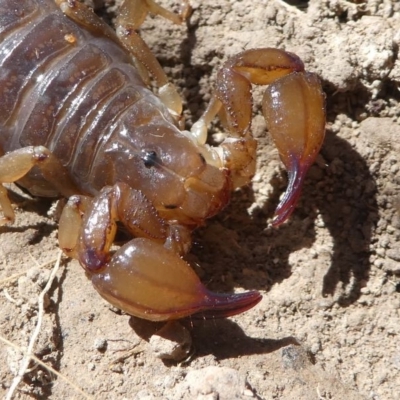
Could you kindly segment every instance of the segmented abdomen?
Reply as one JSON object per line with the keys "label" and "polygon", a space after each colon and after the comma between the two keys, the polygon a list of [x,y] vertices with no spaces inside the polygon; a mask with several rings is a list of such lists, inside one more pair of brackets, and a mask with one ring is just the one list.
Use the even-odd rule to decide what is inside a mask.
{"label": "segmented abdomen", "polygon": [[[112,135],[118,120],[128,109],[131,114],[138,100],[154,96],[143,84],[131,62],[130,57],[117,43],[105,37],[96,37],[66,17],[52,0],[0,0],[0,145],[4,152],[31,145],[45,145],[70,169],[72,177],[84,192],[92,193],[95,178],[90,174],[95,159],[101,153],[102,147]],[[150,99],[154,104],[158,100]]]}

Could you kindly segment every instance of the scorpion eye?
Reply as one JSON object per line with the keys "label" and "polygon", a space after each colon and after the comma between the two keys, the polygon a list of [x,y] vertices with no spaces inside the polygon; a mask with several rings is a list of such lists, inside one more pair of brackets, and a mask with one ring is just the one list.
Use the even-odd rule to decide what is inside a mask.
{"label": "scorpion eye", "polygon": [[160,162],[155,151],[144,151],[142,157],[142,159],[146,168],[150,168],[154,166],[155,166],[155,164]]}

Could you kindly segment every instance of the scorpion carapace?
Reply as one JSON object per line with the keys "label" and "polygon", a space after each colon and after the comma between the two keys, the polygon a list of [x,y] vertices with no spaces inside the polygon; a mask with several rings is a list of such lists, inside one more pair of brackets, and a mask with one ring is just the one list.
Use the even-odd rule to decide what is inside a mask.
{"label": "scorpion carapace", "polygon": [[[194,315],[205,317],[220,317],[234,315],[252,307],[262,299],[259,293],[215,294],[205,288],[183,257],[190,249],[192,231],[226,206],[232,190],[249,183],[255,171],[256,143],[251,134],[251,84],[268,85],[263,100],[263,112],[270,131],[289,174],[289,187],[279,206],[273,224],[278,225],[287,219],[295,206],[305,174],[317,155],[323,140],[325,120],[324,97],[319,80],[315,75],[304,71],[303,62],[295,55],[281,50],[268,48],[247,50],[228,60],[219,71],[213,96],[204,114],[190,131],[181,130],[181,101],[174,86],[169,83],[159,64],[137,32],[147,13],[159,14],[177,23],[185,19],[189,8],[187,3],[180,14],[173,14],[157,5],[153,0],[124,1],[117,23],[117,35],[87,7],[75,0],[0,0],[0,144],[3,155],[0,159],[0,183],[17,182],[35,195],[69,197],[60,219],[59,242],[65,254],[78,259],[100,294],[111,303],[133,315],[152,320],[169,320]],[[218,147],[207,145],[207,126],[218,113],[230,136]],[[0,184],[0,203],[4,215],[2,223],[13,222],[14,213],[4,187]],[[118,223],[134,237],[115,252],[111,251]],[[146,87],[150,74],[159,88],[159,98]]]}

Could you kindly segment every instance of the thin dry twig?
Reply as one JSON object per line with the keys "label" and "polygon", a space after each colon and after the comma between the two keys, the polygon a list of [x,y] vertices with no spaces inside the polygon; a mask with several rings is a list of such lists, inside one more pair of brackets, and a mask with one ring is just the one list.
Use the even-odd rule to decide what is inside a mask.
{"label": "thin dry twig", "polygon": [[62,252],[60,251],[56,262],[51,273],[48,281],[45,287],[39,295],[38,298],[38,317],[36,326],[34,331],[31,337],[24,357],[21,363],[20,368],[17,375],[15,376],[13,381],[5,398],[5,400],[11,400],[15,391],[17,387],[21,381],[29,366],[30,361],[33,357],[33,349],[38,336],[40,332],[44,311],[44,297],[51,287],[55,277],[57,273],[61,262]]}
{"label": "thin dry twig", "polygon": [[12,303],[17,304],[17,301],[13,298],[12,297],[8,292],[6,288],[4,290],[3,288],[3,293],[5,298],[10,302]]}
{"label": "thin dry twig", "polygon": [[31,259],[36,265],[38,267],[40,267],[40,265],[37,260],[31,253],[30,251],[29,254],[29,255]]}

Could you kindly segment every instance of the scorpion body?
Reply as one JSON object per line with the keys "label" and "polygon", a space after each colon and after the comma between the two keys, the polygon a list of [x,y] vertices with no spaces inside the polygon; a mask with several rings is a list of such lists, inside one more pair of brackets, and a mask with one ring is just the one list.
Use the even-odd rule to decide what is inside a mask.
{"label": "scorpion body", "polygon": [[[119,37],[84,6],[73,0],[0,0],[0,149],[3,155],[0,159],[0,183],[17,182],[36,196],[64,196],[70,198],[61,217],[59,235],[60,247],[70,256],[78,259],[90,276],[95,287],[104,298],[131,314],[154,320],[172,319],[198,313],[204,316],[226,316],[241,312],[255,305],[261,298],[257,292],[227,295],[218,295],[208,291],[181,257],[190,249],[190,232],[222,209],[228,202],[232,189],[248,183],[254,173],[256,144],[251,135],[251,83],[270,85],[263,102],[263,111],[282,158],[289,171],[290,189],[281,202],[276,224],[283,222],[290,214],[299,195],[301,183],[322,142],[324,127],[324,97],[316,75],[304,72],[304,66],[297,56],[277,49],[248,50],[229,60],[220,71],[214,96],[204,115],[190,131],[180,131],[180,106],[173,88],[166,81],[157,63],[136,32],[143,14],[131,23],[133,6],[174,19],[151,0],[141,0],[124,4],[119,23]],[[218,112],[224,115],[225,124],[232,137],[225,140],[218,149],[206,144],[206,126]],[[122,223],[135,238],[111,256],[110,250],[118,223]],[[14,214],[4,188],[0,184],[0,200],[5,222],[12,222]],[[147,88],[145,69],[160,86],[161,99]],[[292,101],[296,112],[293,118],[288,107]]]}
{"label": "scorpion body", "polygon": [[[183,136],[177,128],[167,108],[144,84],[126,51],[114,41],[106,37],[97,37],[64,16],[52,0],[26,0],[16,3],[11,0],[2,0],[0,4],[8,10],[1,13],[2,55],[0,59],[0,106],[2,110],[0,145],[6,153],[22,147],[43,145],[51,151],[68,170],[72,179],[82,194],[95,195],[100,189],[121,180],[128,183],[130,187],[141,190],[157,209],[165,205],[170,209],[181,203],[180,195],[181,178],[168,172],[168,157],[182,164],[182,170],[190,166],[194,174],[193,165],[196,161],[200,169],[204,163],[195,146]],[[21,183],[35,196],[54,196],[58,194],[50,183],[42,178],[40,171],[36,168],[27,175]],[[162,193],[162,199],[158,198],[156,189],[160,181],[165,182],[172,189],[170,193]],[[135,127],[131,136],[126,137],[126,125]],[[132,165],[133,174],[127,177],[126,162]],[[162,161],[164,169],[153,167]],[[178,150],[180,157],[170,157]],[[149,159],[149,154],[155,154],[153,162]],[[197,217],[204,219],[207,215],[201,214]],[[157,131],[162,128],[162,133],[157,136]]]}

